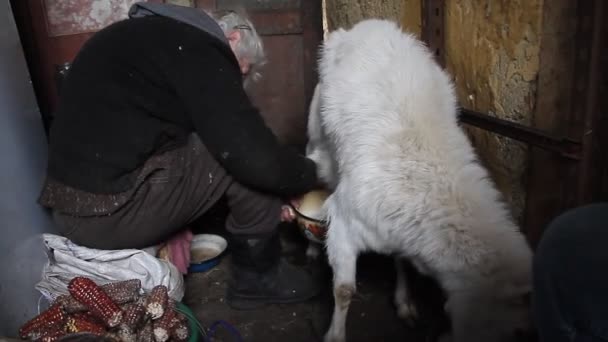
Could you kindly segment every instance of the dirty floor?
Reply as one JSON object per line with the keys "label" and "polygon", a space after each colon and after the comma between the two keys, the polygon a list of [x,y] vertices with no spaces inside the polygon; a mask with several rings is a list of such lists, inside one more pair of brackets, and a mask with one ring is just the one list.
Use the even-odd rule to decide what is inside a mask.
{"label": "dirty floor", "polygon": [[[314,264],[308,263],[304,254],[306,242],[292,225],[286,225],[282,228],[282,239],[285,256],[292,262],[305,266],[325,284],[323,292],[315,298],[303,303],[284,305],[269,305],[253,311],[234,311],[225,303],[225,296],[230,254],[225,255],[219,265],[207,272],[190,274],[186,278],[186,295],[184,301],[193,311],[201,323],[207,327],[217,320],[226,321],[236,328],[245,341],[284,341],[297,342],[320,341],[329,324],[333,307],[333,299],[331,291],[331,270],[324,259]],[[347,320],[347,341],[399,341],[418,342],[435,341],[436,335],[446,328],[445,318],[440,315],[442,304],[441,293],[431,281],[418,277],[415,282],[421,318],[412,327],[398,318],[392,303],[392,294],[394,290],[394,265],[389,257],[370,254],[359,258],[357,279],[358,285],[357,293],[352,303]],[[224,235],[221,220],[216,218],[215,225],[208,220],[203,224],[206,229],[195,228],[196,232],[214,233]],[[219,328],[214,341],[238,341],[229,334],[227,329]]]}

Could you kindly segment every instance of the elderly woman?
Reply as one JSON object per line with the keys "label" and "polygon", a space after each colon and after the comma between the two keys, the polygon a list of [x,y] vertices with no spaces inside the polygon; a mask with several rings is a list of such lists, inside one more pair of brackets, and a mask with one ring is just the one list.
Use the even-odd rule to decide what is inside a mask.
{"label": "elderly woman", "polygon": [[228,301],[235,308],[253,307],[259,304],[294,302],[312,297],[318,290],[308,273],[284,261],[280,256],[280,244],[276,230],[281,218],[281,198],[296,197],[316,187],[317,179],[314,162],[279,144],[244,91],[243,86],[264,59],[262,43],[251,22],[236,12],[223,12],[212,17],[197,9],[155,3],[137,3],[130,9],[129,18],[111,25],[92,36],[79,52],[63,85],[60,101],[50,133],[50,147],[47,179],[40,197],[40,204],[52,209],[54,218],[63,234],[77,244],[98,249],[142,248],[164,241],[210,209],[220,198],[225,197],[231,209],[225,227],[231,233],[232,277],[228,291]]}

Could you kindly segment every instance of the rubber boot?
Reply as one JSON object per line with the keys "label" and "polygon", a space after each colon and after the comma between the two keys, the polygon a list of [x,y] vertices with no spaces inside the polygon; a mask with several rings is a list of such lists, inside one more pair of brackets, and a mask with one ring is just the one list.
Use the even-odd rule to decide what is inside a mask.
{"label": "rubber boot", "polygon": [[281,257],[281,247],[279,235],[275,233],[270,236],[260,236],[252,237],[232,236],[231,241],[231,277],[228,285],[227,302],[230,307],[239,310],[255,309],[266,304],[293,303],[307,300],[320,293],[320,286],[308,272],[289,263]]}

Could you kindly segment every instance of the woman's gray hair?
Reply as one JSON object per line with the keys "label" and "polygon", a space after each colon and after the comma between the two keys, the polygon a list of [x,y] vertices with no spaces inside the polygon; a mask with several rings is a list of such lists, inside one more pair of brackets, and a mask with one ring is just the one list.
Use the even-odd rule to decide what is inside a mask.
{"label": "woman's gray hair", "polygon": [[235,53],[238,58],[245,58],[250,64],[250,70],[245,80],[246,85],[251,81],[257,81],[261,76],[259,71],[261,66],[266,63],[266,58],[262,41],[254,26],[243,9],[238,10],[220,10],[210,13],[227,36],[234,31],[238,30],[241,34],[241,38],[235,49]]}

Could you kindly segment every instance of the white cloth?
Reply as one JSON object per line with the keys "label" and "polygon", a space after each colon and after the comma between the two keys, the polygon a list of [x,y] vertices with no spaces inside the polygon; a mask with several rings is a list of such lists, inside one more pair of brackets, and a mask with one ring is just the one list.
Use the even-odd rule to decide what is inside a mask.
{"label": "white cloth", "polygon": [[43,238],[49,260],[43,270],[42,280],[35,287],[49,300],[53,300],[60,295],[68,294],[67,286],[71,279],[77,276],[86,276],[100,285],[111,282],[134,279],[140,279],[143,291],[148,292],[155,286],[160,285],[166,285],[170,297],[180,302],[184,295],[184,283],[182,274],[169,262],[159,259],[149,252],[155,248],[143,250],[134,249],[116,250],[97,250],[76,245],[67,238],[51,234],[43,234]]}

